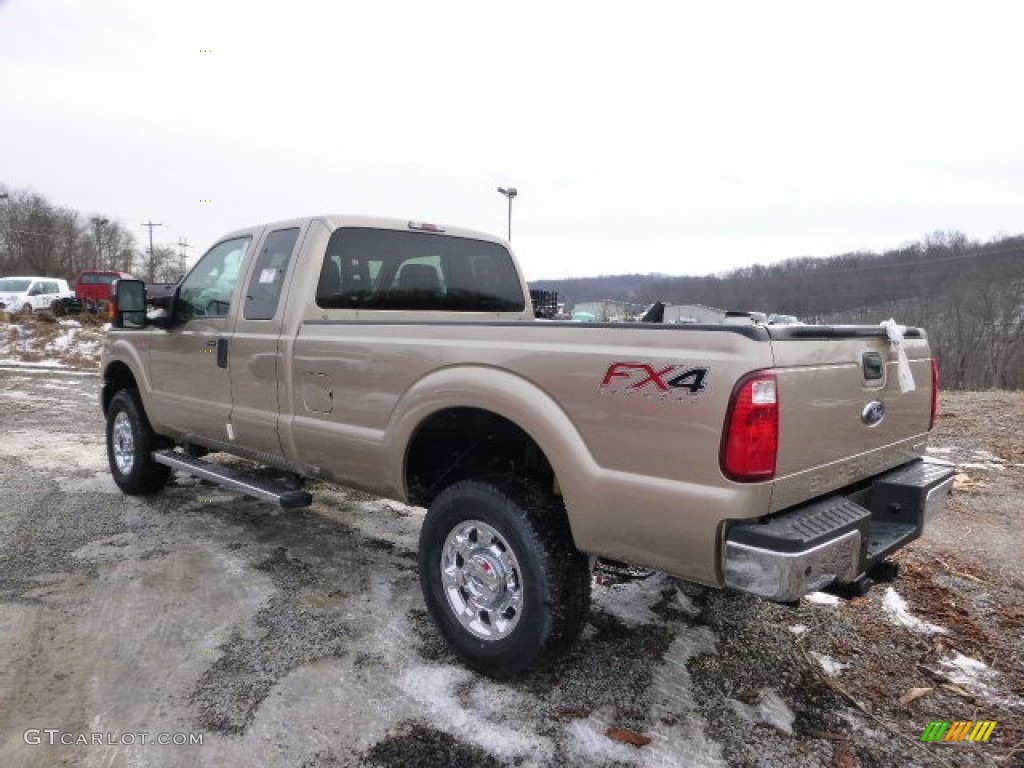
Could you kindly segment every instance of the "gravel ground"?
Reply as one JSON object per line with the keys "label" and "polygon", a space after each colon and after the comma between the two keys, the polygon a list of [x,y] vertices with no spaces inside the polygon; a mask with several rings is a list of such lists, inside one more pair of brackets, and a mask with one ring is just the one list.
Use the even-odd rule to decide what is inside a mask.
{"label": "gravel ground", "polygon": [[[25,766],[434,766],[1002,766],[1023,764],[1024,592],[1017,524],[1024,493],[1024,393],[949,393],[932,451],[964,468],[946,516],[901,556],[901,578],[849,603],[817,595],[792,608],[680,583],[660,574],[603,566],[595,576],[595,601],[584,637],[564,662],[513,684],[497,684],[467,671],[446,651],[424,611],[415,570],[415,541],[422,510],[326,486],[315,487],[313,508],[286,513],[184,477],[155,498],[135,499],[118,494],[106,470],[95,375],[0,369],[0,764]],[[918,741],[930,720],[997,720],[987,744],[934,745]],[[124,744],[125,735],[202,734],[203,745]],[[27,743],[26,729],[58,730],[56,745]],[[63,745],[60,740],[96,733],[115,744]]]}

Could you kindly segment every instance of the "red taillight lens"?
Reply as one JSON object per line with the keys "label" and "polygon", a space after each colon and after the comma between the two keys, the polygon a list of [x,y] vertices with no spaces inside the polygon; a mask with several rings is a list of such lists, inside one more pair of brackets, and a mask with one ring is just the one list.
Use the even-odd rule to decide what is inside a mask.
{"label": "red taillight lens", "polygon": [[738,482],[757,482],[771,479],[775,474],[778,449],[779,429],[779,409],[776,377],[772,374],[754,373],[742,378],[734,389],[726,418],[720,455],[720,465],[723,472],[728,478]]}
{"label": "red taillight lens", "polygon": [[933,430],[937,422],[938,410],[939,382],[939,373],[937,361],[933,358],[931,362],[932,376],[931,418],[930,418],[929,431]]}

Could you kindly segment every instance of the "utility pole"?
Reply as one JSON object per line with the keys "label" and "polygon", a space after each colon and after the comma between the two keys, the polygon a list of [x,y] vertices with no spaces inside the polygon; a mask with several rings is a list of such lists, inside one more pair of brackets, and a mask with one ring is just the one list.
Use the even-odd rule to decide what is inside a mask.
{"label": "utility pole", "polygon": [[179,239],[178,244],[180,251],[180,277],[184,276],[186,270],[187,254],[187,250],[190,246],[188,243],[187,238]]}
{"label": "utility pole", "polygon": [[155,270],[153,246],[153,228],[155,227],[162,226],[162,223],[153,223],[151,220],[141,225],[149,228],[149,262],[147,272],[148,282],[154,282],[154,274]]}

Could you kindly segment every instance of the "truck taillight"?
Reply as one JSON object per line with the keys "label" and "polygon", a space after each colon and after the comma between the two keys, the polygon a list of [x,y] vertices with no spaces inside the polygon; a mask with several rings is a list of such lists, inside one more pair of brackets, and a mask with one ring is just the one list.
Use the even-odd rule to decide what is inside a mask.
{"label": "truck taillight", "polygon": [[929,431],[933,430],[937,422],[938,410],[939,384],[939,373],[937,361],[933,358],[931,362],[932,378],[931,413],[930,419]]}
{"label": "truck taillight", "polygon": [[720,465],[723,472],[728,478],[738,482],[757,482],[771,479],[775,475],[779,437],[779,409],[776,377],[772,374],[754,373],[743,377],[734,388],[726,418],[720,454]]}

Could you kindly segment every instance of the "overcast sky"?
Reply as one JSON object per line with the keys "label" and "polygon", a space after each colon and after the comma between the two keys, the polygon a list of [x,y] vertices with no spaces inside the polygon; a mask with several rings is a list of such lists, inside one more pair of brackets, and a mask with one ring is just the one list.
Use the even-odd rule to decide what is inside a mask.
{"label": "overcast sky", "polygon": [[159,245],[189,239],[193,259],[227,231],[255,223],[318,213],[367,213],[459,225],[505,234],[507,205],[497,186],[516,186],[511,239],[529,279],[633,272],[696,274],[795,257],[894,247],[938,230],[961,230],[974,240],[1024,232],[1024,61],[1020,43],[1024,6],[1011,2],[624,2],[512,1],[434,2],[217,2],[213,0],[0,0],[0,184],[41,193],[55,203],[121,220],[146,244],[145,220],[164,223],[153,235]]}

